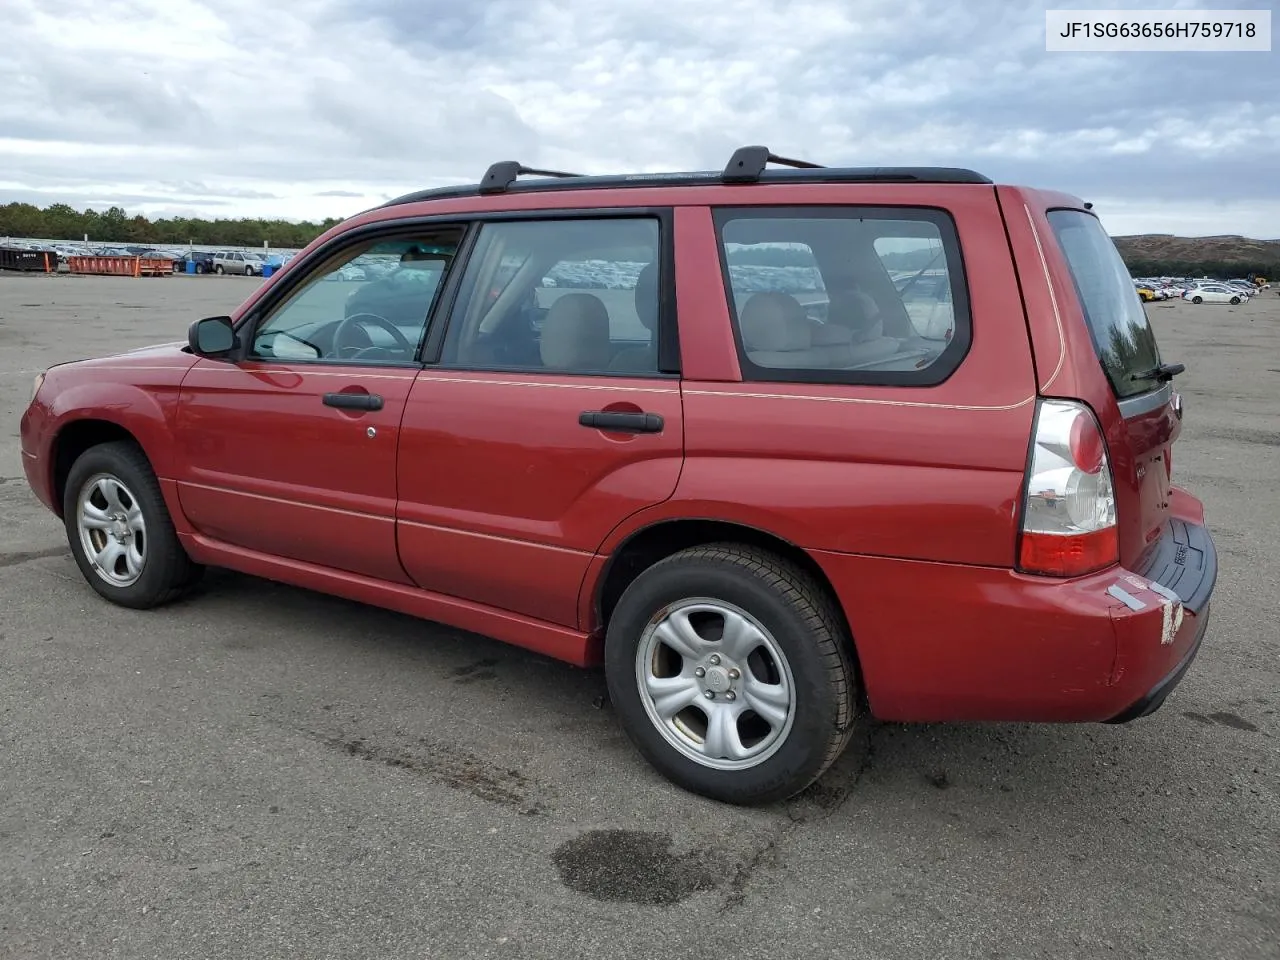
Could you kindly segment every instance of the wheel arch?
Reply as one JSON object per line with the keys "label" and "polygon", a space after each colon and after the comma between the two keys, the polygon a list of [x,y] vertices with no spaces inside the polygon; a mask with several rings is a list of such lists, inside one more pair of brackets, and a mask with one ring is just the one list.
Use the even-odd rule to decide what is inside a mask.
{"label": "wheel arch", "polygon": [[100,444],[118,441],[129,441],[135,444],[147,455],[145,447],[136,435],[128,429],[115,421],[91,417],[69,421],[61,426],[53,437],[50,448],[50,459],[55,514],[61,518],[63,514],[63,501],[67,481],[73,464],[87,450]]}
{"label": "wheel arch", "polygon": [[661,560],[684,549],[719,542],[739,543],[772,552],[792,562],[810,576],[830,598],[835,616],[844,630],[855,667],[862,674],[852,627],[831,581],[819,563],[806,551],[789,540],[767,530],[737,521],[730,521],[712,517],[661,519],[633,531],[612,551],[592,586],[591,603],[591,633],[603,635],[614,608],[626,589],[642,572]]}

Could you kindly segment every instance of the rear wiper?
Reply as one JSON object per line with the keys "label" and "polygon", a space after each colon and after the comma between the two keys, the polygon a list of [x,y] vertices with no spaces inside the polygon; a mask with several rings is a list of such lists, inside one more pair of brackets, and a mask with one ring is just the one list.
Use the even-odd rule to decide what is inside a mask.
{"label": "rear wiper", "polygon": [[1132,374],[1130,380],[1135,381],[1155,379],[1161,382],[1170,381],[1175,376],[1185,371],[1185,365],[1180,363],[1164,364],[1146,371]]}

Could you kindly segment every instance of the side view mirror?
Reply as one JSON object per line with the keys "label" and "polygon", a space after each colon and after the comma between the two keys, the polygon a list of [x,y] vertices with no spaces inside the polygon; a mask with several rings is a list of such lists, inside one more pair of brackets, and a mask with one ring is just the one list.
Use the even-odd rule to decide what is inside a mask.
{"label": "side view mirror", "polygon": [[194,355],[211,358],[220,358],[236,346],[237,340],[231,317],[227,316],[214,316],[197,320],[190,325],[188,335],[189,346]]}

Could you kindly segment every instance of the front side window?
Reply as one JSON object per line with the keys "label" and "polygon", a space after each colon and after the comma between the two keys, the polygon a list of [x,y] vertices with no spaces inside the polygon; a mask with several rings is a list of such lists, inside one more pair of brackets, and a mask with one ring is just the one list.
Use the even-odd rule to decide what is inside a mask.
{"label": "front side window", "polygon": [[402,238],[370,240],[348,248],[319,265],[267,315],[254,334],[251,355],[260,359],[357,363],[408,363],[414,360],[446,272],[457,251],[462,231],[454,227]]}
{"label": "front side window", "polygon": [[970,331],[967,290],[955,226],[948,214],[934,209],[842,207],[720,209],[715,214],[744,378],[749,380],[926,385],[941,382],[957,367],[968,346]]}
{"label": "front side window", "polygon": [[441,364],[476,369],[516,368],[530,371],[601,375],[658,373],[659,275],[660,227],[656,217],[627,217],[493,222],[484,224],[459,288],[441,358]]}

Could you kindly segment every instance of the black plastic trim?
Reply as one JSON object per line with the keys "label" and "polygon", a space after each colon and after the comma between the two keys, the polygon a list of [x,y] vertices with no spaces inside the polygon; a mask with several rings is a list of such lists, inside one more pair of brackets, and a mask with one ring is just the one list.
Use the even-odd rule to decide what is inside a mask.
{"label": "black plastic trim", "polygon": [[417,356],[418,361],[425,366],[435,365],[439,362],[450,317],[480,231],[480,224],[474,220],[466,224],[466,231],[460,243],[449,272],[437,293],[437,299],[430,317],[422,344]]}
{"label": "black plastic trim", "polygon": [[794,168],[807,169],[821,169],[822,165],[807,161],[782,157],[773,154],[766,146],[756,145],[741,147],[734,152],[722,173],[722,178],[726,183],[737,182],[757,182],[770,162]]}
{"label": "black plastic trim", "polygon": [[380,395],[359,393],[332,392],[324,394],[322,403],[327,406],[342,409],[377,411],[383,409],[384,401]]}
{"label": "black plastic trim", "polygon": [[579,425],[608,432],[649,433],[661,433],[664,427],[664,418],[656,413],[600,410],[596,411],[583,411],[579,416]]}
{"label": "black plastic trim", "polygon": [[1132,569],[1134,573],[1161,585],[1176,594],[1186,610],[1195,615],[1207,606],[1216,583],[1218,568],[1216,548],[1207,527],[1170,517],[1166,522],[1160,536],[1149,545]]}
{"label": "black plastic trim", "polygon": [[524,166],[517,161],[499,161],[490,166],[478,186],[478,192],[483,194],[500,193],[507,191],[520,175],[533,175],[552,178],[576,178],[582,175],[558,171],[537,169]]}
{"label": "black plastic trim", "polygon": [[[948,209],[928,205],[889,206],[850,203],[834,205],[749,205],[717,206],[712,208],[722,279],[743,382],[804,383],[818,385],[859,385],[923,387],[937,386],[949,379],[961,366],[970,349],[973,333],[969,287],[957,224]],[[877,370],[850,370],[761,367],[750,361],[742,339],[723,236],[727,221],[740,218],[898,220],[908,219],[931,223],[938,227],[945,256],[952,292],[955,326],[952,338],[934,363],[924,369],[909,371]]]}
{"label": "black plastic trim", "polygon": [[1196,619],[1196,633],[1191,646],[1173,670],[1158,682],[1147,694],[1118,714],[1104,721],[1109,724],[1125,724],[1137,719],[1151,715],[1161,707],[1169,695],[1186,675],[1200,648],[1208,626],[1210,607],[1206,605]]}

